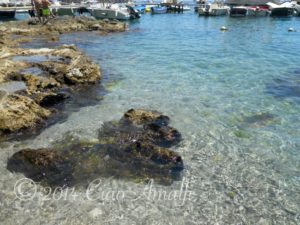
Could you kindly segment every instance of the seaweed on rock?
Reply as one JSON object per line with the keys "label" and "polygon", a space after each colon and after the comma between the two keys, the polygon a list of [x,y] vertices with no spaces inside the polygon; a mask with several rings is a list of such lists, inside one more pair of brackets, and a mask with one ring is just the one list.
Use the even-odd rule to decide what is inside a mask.
{"label": "seaweed on rock", "polygon": [[[51,149],[37,149],[39,150],[28,149],[22,150],[14,154],[8,161],[7,168],[11,171],[24,173],[24,175],[45,185],[54,186],[65,186],[88,185],[88,182],[100,177],[113,177],[119,179],[127,179],[139,182],[146,182],[152,179],[161,184],[167,185],[171,184],[173,180],[180,178],[180,172],[183,168],[183,162],[181,157],[176,152],[161,146],[166,146],[176,145],[181,139],[180,133],[174,128],[167,126],[169,118],[161,114],[157,117],[152,117],[154,112],[142,110],[144,114],[150,117],[142,119],[140,115],[132,117],[132,120],[128,120],[126,114],[119,122],[108,122],[99,130],[99,141],[91,143],[71,140],[66,137],[63,142],[55,146]],[[168,118],[163,124],[161,118]],[[155,124],[155,130],[151,125]],[[161,130],[167,130],[162,133]]]}

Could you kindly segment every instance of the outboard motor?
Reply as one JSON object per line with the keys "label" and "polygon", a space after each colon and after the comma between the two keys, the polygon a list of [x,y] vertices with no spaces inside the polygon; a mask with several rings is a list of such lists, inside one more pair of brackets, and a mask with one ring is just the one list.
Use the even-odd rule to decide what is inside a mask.
{"label": "outboard motor", "polygon": [[133,8],[132,6],[126,5],[126,6],[128,9],[130,16],[131,19],[139,19],[141,17],[138,11]]}

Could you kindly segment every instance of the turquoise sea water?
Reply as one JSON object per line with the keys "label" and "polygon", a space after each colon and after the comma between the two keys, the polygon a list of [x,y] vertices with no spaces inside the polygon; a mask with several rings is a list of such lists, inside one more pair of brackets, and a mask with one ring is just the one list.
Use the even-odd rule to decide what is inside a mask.
{"label": "turquoise sea water", "polygon": [[[138,21],[130,23],[128,32],[101,36],[96,33],[80,33],[61,36],[61,42],[67,44],[74,43],[102,66],[103,77],[103,85],[109,91],[97,105],[85,107],[74,113],[65,121],[48,128],[33,140],[5,143],[1,155],[1,176],[2,206],[1,220],[8,224],[29,222],[28,224],[207,224],[259,224],[263,225],[280,224],[300,224],[300,218],[300,86],[300,18],[233,18],[223,17],[209,18],[199,17],[192,12],[181,15],[176,14],[160,15],[145,15]],[[86,139],[94,139],[97,135],[97,131],[103,122],[120,118],[123,113],[130,108],[142,108],[158,110],[171,117],[172,125],[182,132],[184,140],[175,150],[182,155],[185,165],[183,180],[189,182],[189,189],[193,194],[193,199],[189,199],[182,204],[176,200],[136,198],[144,189],[145,185],[119,180],[103,179],[102,191],[119,190],[132,191],[124,201],[115,201],[61,200],[53,201],[49,200],[21,202],[15,199],[12,187],[22,174],[12,174],[5,170],[7,157],[23,147],[47,147],[68,132]],[[154,184],[155,190],[180,190],[181,182],[175,182],[170,188]],[[220,32],[221,25],[230,28],[227,32]],[[287,32],[289,27],[295,28],[298,32]],[[76,194],[84,197],[84,189]],[[37,42],[33,46],[42,44]]]}

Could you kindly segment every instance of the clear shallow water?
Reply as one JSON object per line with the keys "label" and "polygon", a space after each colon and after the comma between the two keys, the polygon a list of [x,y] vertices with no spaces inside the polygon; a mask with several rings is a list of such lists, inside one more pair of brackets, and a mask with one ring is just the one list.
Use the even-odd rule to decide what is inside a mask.
{"label": "clear shallow water", "polygon": [[[299,121],[300,100],[299,90],[300,68],[299,61],[300,57],[299,32],[288,33],[287,28],[292,27],[300,31],[299,18],[279,19],[270,18],[236,19],[223,17],[215,18],[200,18],[191,12],[183,15],[146,15],[138,22],[130,24],[129,32],[104,36],[84,33],[62,36],[61,43],[74,43],[101,65],[104,76],[103,84],[110,91],[98,105],[84,108],[74,113],[65,121],[48,128],[37,137],[31,140],[1,144],[1,197],[0,201],[1,213],[1,221],[6,224],[187,224],[299,224],[300,194],[300,160],[299,156],[300,138]],[[186,168],[183,173],[184,180],[190,182],[189,191],[193,192],[193,199],[182,202],[175,200],[148,199],[144,196],[137,198],[145,190],[146,185],[110,179],[102,180],[101,191],[121,190],[126,192],[126,199],[122,201],[89,200],[85,199],[85,190],[75,191],[80,196],[75,200],[48,200],[36,198],[32,201],[23,202],[15,198],[13,187],[18,178],[23,178],[22,174],[11,174],[5,169],[7,158],[20,149],[27,147],[33,148],[50,146],[67,132],[84,139],[96,139],[98,129],[104,121],[120,118],[125,111],[133,107],[155,109],[163,112],[171,117],[173,125],[182,132],[184,140],[175,150],[183,156]],[[156,190],[180,190],[181,182],[175,182],[170,188],[153,184]],[[229,28],[229,32],[222,32],[218,29],[224,25]]]}

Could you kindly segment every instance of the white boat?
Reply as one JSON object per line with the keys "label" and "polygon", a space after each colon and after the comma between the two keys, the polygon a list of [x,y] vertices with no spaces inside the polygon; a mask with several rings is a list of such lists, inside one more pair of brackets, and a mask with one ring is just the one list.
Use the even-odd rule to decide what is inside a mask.
{"label": "white boat", "polygon": [[78,11],[79,6],[74,4],[75,3],[68,5],[64,5],[62,6],[58,1],[56,4],[52,4],[51,7],[52,12],[54,15],[63,16],[75,16],[75,15]]}
{"label": "white boat", "polygon": [[198,12],[200,16],[217,16],[228,15],[230,8],[227,6],[225,6],[221,3],[213,3],[211,4],[207,4],[203,6],[205,7],[198,8]]}
{"label": "white boat", "polygon": [[281,17],[290,16],[294,15],[295,11],[295,4],[292,2],[286,2],[280,5],[278,5],[274,3],[268,2],[267,4],[270,8],[271,12],[271,16],[277,16]]}
{"label": "white boat", "polygon": [[139,18],[139,16],[137,12],[135,12],[133,8],[125,5],[123,4],[114,4],[110,5],[98,4],[94,4],[87,8],[87,9],[91,14],[93,16],[98,19],[108,19],[127,20],[132,19]]}

